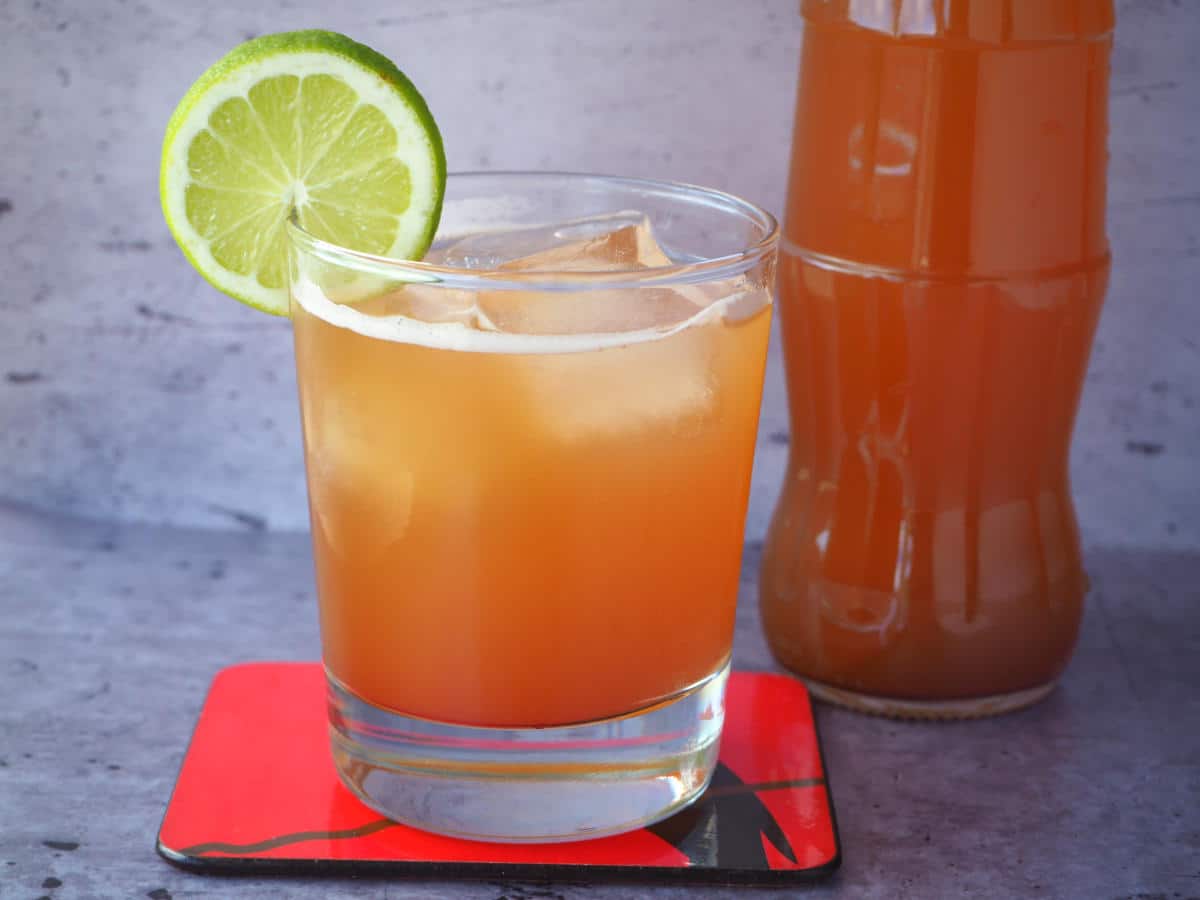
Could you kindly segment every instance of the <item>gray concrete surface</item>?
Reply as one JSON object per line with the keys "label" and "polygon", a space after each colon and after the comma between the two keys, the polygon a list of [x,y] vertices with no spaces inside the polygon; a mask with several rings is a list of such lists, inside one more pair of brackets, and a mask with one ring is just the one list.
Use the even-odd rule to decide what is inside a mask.
{"label": "gray concrete surface", "polygon": [[[5,506],[0,509],[0,673],[5,688],[0,713],[0,896],[72,898],[175,897],[610,898],[636,896],[733,898],[744,890],[451,883],[209,879],[179,871],[154,856],[153,839],[210,678],[219,667],[248,659],[311,659],[318,654],[307,539],[302,534],[256,534],[92,523]],[[1167,900],[1200,897],[1200,591],[1200,553],[1107,549],[1088,556],[1094,585],[1077,655],[1057,693],[1030,711],[990,721],[944,725],[897,723],[821,707],[819,717],[845,853],[842,872],[814,895],[863,898],[1018,897]],[[734,660],[740,669],[770,668],[754,604],[757,545],[747,551]],[[48,877],[63,882],[55,892],[39,888]],[[54,849],[46,841],[79,844],[75,850]]]}
{"label": "gray concrete surface", "polygon": [[[540,0],[331,3],[291,0],[271,4],[0,0],[0,575],[0,897],[273,896],[536,897],[529,886],[209,880],[174,871],[152,854],[153,837],[209,677],[222,665],[250,658],[314,658],[317,651],[289,326],[244,309],[206,287],[176,251],[157,210],[157,155],[165,118],[194,76],[233,44],[253,33],[317,25],[344,30],[393,56],[425,92],[445,134],[451,168],[563,168],[670,177],[726,188],[781,209],[800,28],[793,0]],[[1200,425],[1197,420],[1200,253],[1200,5],[1189,0],[1120,2],[1111,109],[1110,224],[1115,267],[1077,427],[1072,469],[1092,590],[1081,647],[1060,691],[1038,709],[993,722],[941,727],[895,724],[824,709],[820,715],[847,854],[842,874],[822,892],[861,897],[1200,897]],[[782,381],[777,353],[771,359],[747,535],[749,548],[737,648],[740,666],[769,667],[752,604],[755,559],[786,456]],[[628,897],[630,889],[556,885],[560,896]],[[658,891],[655,896],[735,896],[735,891]],[[76,851],[54,850],[45,841],[78,842]]]}

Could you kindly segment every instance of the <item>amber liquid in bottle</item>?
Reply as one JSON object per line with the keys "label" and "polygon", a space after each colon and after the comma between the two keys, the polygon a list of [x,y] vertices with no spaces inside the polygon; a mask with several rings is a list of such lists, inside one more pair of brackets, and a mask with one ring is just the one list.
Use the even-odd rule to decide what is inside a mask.
{"label": "amber liquid in bottle", "polygon": [[1070,438],[1110,264],[1104,225],[1108,72],[1113,14],[1109,0],[931,0],[865,4],[848,0],[808,0],[780,273],[780,308],[792,434],[789,468],[766,542],[760,592],[764,628],[776,657],[827,699],[887,715],[974,716],[1020,707],[1047,693],[1067,663],[1076,640],[1086,586],[1067,471]]}

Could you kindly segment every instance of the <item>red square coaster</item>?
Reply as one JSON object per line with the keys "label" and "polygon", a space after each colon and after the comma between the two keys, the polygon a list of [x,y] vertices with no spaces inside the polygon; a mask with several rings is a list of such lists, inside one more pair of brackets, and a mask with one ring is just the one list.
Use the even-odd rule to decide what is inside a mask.
{"label": "red square coaster", "polygon": [[210,689],[158,835],[158,852],[171,862],[204,873],[300,875],[402,875],[438,877],[782,884],[828,876],[840,864],[840,846],[808,693],[800,682],[778,674],[733,673],[728,684],[725,724],[717,773],[705,794],[693,806],[647,829],[595,840],[541,845],[517,845],[474,842],[434,835],[391,822],[365,806],[338,781],[328,752],[323,668],[316,663],[247,663],[219,671]]}

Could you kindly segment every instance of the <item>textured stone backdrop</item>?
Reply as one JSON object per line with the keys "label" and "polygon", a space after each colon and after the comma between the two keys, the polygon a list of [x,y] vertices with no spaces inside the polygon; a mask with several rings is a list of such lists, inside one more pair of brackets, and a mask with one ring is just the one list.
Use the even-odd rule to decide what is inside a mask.
{"label": "textured stone backdrop", "polygon": [[[424,92],[442,127],[451,169],[540,168],[603,171],[691,180],[738,192],[777,211],[782,207],[800,25],[794,0],[431,0],[331,3],[326,0],[279,0],[275,3],[107,0],[0,0],[0,500],[91,517],[232,528],[301,529],[307,527],[289,325],[243,308],[209,289],[177,252],[159,213],[156,178],[162,128],[176,102],[199,72],[237,42],[267,31],[320,26],[344,31],[394,58]],[[1192,0],[1120,2],[1112,102],[1110,229],[1117,261],[1078,425],[1073,464],[1085,539],[1110,545],[1200,546],[1200,427],[1197,422],[1200,254],[1200,92],[1197,87],[1200,11]],[[786,456],[782,383],[777,352],[772,358],[748,535],[761,537]]]}

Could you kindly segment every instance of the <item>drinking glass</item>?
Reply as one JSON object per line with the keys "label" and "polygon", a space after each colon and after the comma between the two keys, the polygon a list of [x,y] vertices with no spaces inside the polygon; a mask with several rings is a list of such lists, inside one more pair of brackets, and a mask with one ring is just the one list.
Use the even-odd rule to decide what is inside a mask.
{"label": "drinking glass", "polygon": [[652,823],[693,800],[705,787],[716,763],[733,632],[744,525],[772,304],[776,226],[769,213],[727,194],[679,184],[599,176],[513,173],[450,176],[437,240],[423,262],[385,258],[333,246],[292,222],[290,286],[333,761],[343,782],[372,808],[397,821],[455,836],[500,841],[552,841],[604,835]]}

